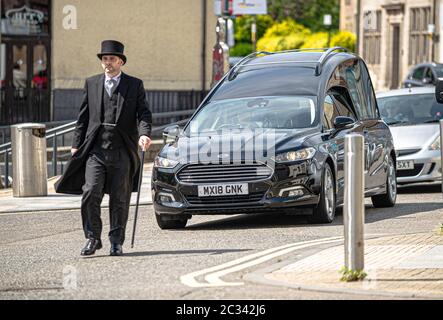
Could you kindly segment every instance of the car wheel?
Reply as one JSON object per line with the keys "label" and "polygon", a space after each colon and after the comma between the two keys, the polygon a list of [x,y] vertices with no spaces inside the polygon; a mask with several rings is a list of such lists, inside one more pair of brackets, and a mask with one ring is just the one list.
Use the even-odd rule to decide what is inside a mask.
{"label": "car wheel", "polygon": [[393,207],[396,202],[397,192],[396,171],[393,159],[389,157],[388,165],[387,186],[387,192],[384,194],[378,195],[371,197],[372,202],[374,207]]}
{"label": "car wheel", "polygon": [[181,229],[185,228],[186,225],[188,220],[187,218],[181,219],[174,219],[169,216],[155,214],[156,220],[159,227],[164,230],[171,229]]}
{"label": "car wheel", "polygon": [[322,173],[322,183],[321,188],[320,199],[319,203],[313,210],[313,215],[309,218],[309,222],[314,223],[331,223],[335,217],[336,203],[336,195],[334,179],[331,168],[330,168],[329,164],[325,163],[324,169]]}

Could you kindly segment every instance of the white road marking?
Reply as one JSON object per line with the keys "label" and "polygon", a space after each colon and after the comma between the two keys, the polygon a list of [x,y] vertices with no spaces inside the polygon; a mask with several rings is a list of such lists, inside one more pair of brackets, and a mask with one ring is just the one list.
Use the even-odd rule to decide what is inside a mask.
{"label": "white road marking", "polygon": [[[191,287],[205,287],[228,286],[233,286],[244,285],[240,282],[231,283],[223,281],[219,278],[230,273],[245,269],[251,266],[259,264],[274,258],[288,253],[293,251],[315,245],[327,243],[342,240],[344,237],[330,237],[332,238],[327,238],[294,243],[269,249],[253,254],[216,266],[191,273],[180,277],[180,281],[185,285]],[[196,278],[206,274],[205,279],[207,283],[198,282]]]}

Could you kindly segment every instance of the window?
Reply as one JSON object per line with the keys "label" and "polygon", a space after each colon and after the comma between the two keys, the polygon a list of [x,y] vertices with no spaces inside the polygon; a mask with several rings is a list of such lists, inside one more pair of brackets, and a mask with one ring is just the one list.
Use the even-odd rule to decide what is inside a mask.
{"label": "window", "polygon": [[381,97],[378,99],[379,103],[380,112],[384,121],[388,124],[395,124],[399,123],[412,124],[418,124],[436,122],[443,118],[443,106],[437,102],[433,93],[429,93],[427,94],[411,94],[396,96],[391,96]]}
{"label": "window", "polygon": [[[380,64],[381,40],[381,25],[382,19],[381,10],[375,11],[376,23],[376,29],[364,29],[363,36],[363,56],[365,60],[368,64]],[[369,14],[369,12],[365,12],[365,15]]]}
{"label": "window", "polygon": [[434,77],[433,73],[431,69],[432,68],[426,68],[426,71],[425,72],[423,81],[427,83],[431,83],[435,80]]}
{"label": "window", "polygon": [[423,78],[425,70],[425,67],[420,67],[418,68],[413,71],[412,78],[415,80],[421,81]]}
{"label": "window", "polygon": [[200,110],[190,123],[186,130],[186,135],[191,135],[207,133],[212,133],[215,131],[247,129],[253,130],[258,129],[283,129],[281,130],[307,128],[315,126],[317,117],[316,96],[275,96],[273,97],[253,97],[237,99],[228,99],[217,101],[211,101]]}
{"label": "window", "polygon": [[334,121],[337,116],[346,116],[355,119],[355,115],[353,113],[344,101],[342,94],[341,94],[333,90],[325,97],[324,106],[324,112],[323,125],[325,129],[332,129],[333,127]]}
{"label": "window", "polygon": [[379,118],[379,114],[376,99],[375,94],[370,76],[367,68],[363,61],[359,61],[362,77],[362,81],[364,88],[365,92],[366,102],[369,114],[371,115],[371,118]]}
{"label": "window", "polygon": [[427,32],[428,24],[430,24],[432,19],[431,14],[431,7],[423,7],[419,8],[410,8],[410,20],[409,61],[409,65],[414,65],[428,60],[430,47]]}
{"label": "window", "polygon": [[357,59],[355,60],[352,65],[345,66],[345,73],[350,95],[357,114],[360,119],[369,119],[377,117],[372,108],[372,103],[366,98],[368,97],[367,86],[368,76],[366,75],[362,75],[361,69]]}
{"label": "window", "polygon": [[23,0],[1,0],[1,4],[0,8],[1,14],[0,28],[2,34],[15,35],[44,35],[48,36],[50,32],[49,28],[50,24],[49,20],[50,12],[50,0],[44,0],[33,1]]}
{"label": "window", "polygon": [[323,125],[325,129],[332,129],[333,127],[333,122],[336,116],[335,114],[334,116],[334,108],[333,101],[330,95],[325,96],[324,107],[324,112]]}

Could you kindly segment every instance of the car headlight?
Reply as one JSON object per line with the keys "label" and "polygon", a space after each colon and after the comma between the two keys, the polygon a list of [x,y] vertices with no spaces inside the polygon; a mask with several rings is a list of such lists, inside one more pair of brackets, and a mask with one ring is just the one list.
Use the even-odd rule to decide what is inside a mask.
{"label": "car headlight", "polygon": [[440,150],[441,147],[440,142],[440,136],[437,136],[437,137],[434,141],[428,148],[430,150]]}
{"label": "car headlight", "polygon": [[278,154],[275,158],[276,162],[285,162],[301,160],[305,160],[310,159],[314,156],[316,151],[315,148],[306,148],[296,151],[291,151],[286,153]]}
{"label": "car headlight", "polygon": [[178,161],[165,158],[158,156],[157,156],[154,161],[154,167],[165,168],[174,168],[179,163]]}

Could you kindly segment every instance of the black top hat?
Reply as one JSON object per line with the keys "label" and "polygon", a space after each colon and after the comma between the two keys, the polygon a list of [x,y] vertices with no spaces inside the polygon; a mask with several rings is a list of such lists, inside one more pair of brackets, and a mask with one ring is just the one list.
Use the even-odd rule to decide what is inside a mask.
{"label": "black top hat", "polygon": [[102,56],[107,55],[114,55],[120,57],[123,61],[125,65],[127,60],[127,59],[125,55],[124,54],[124,45],[120,42],[113,40],[106,40],[101,43],[101,52],[97,54],[98,58],[102,60]]}

